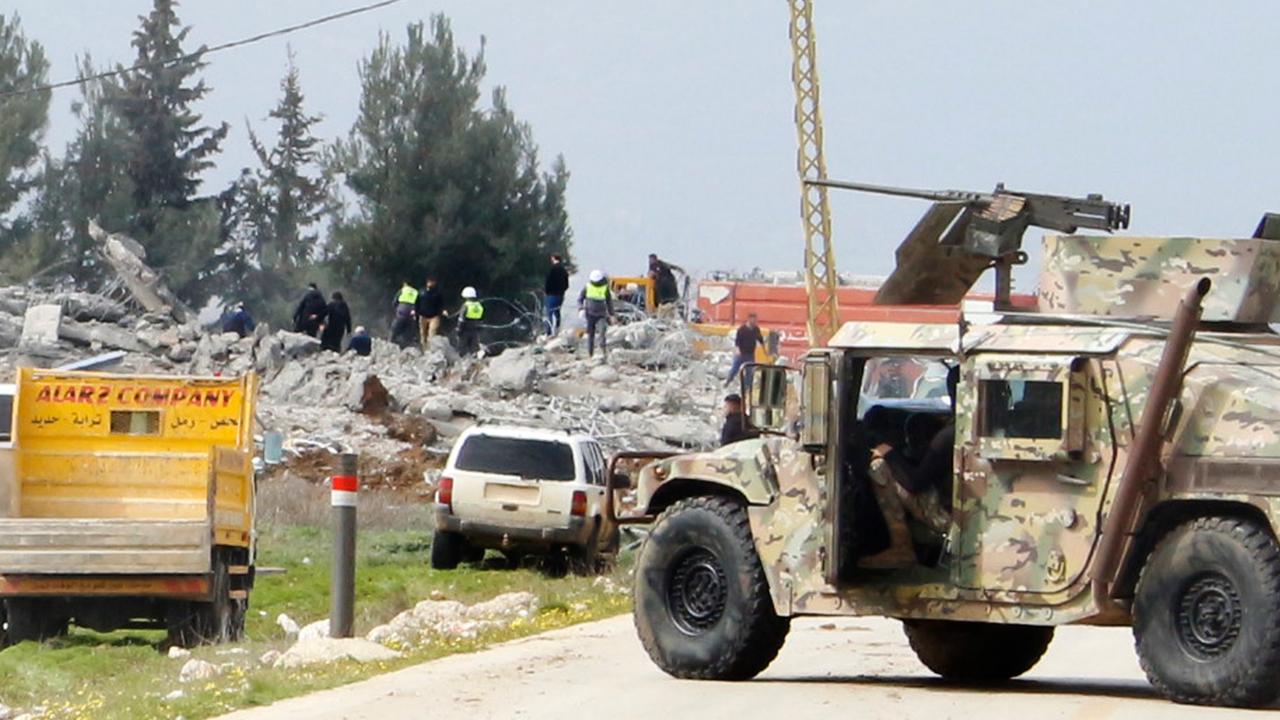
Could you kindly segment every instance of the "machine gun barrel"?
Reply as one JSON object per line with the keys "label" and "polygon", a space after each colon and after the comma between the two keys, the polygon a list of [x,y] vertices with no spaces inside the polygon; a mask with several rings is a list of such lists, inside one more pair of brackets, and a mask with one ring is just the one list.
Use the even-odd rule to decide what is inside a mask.
{"label": "machine gun barrel", "polygon": [[1073,234],[1081,228],[1111,231],[1128,228],[1130,220],[1130,205],[1106,201],[1101,194],[1090,194],[1083,198],[1050,195],[1007,190],[1001,183],[991,193],[953,190],[928,190],[825,179],[806,179],[805,184],[885,195],[923,199],[938,203],[954,203],[985,208],[1003,198],[1020,198],[1024,203],[1023,215],[1027,224]]}

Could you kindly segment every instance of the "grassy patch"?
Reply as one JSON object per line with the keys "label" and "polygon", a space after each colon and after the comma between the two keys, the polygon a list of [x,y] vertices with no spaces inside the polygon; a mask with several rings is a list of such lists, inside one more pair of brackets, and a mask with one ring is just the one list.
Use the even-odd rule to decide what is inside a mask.
{"label": "grassy patch", "polygon": [[[592,578],[550,578],[532,569],[503,570],[496,561],[483,569],[465,566],[455,571],[434,571],[427,566],[430,538],[427,532],[376,530],[361,533],[358,557],[356,635],[360,635],[433,593],[469,604],[507,592],[527,590],[541,598],[541,611],[534,617],[471,639],[446,640],[414,651],[395,661],[362,665],[343,663],[296,670],[279,670],[260,665],[258,658],[269,649],[283,650],[288,645],[275,619],[284,612],[302,624],[328,616],[331,540],[327,529],[277,526],[267,529],[259,545],[259,566],[285,567],[286,574],[261,576],[251,598],[246,643],[197,649],[193,656],[225,667],[215,681],[181,684],[177,676],[186,659],[170,659],[156,650],[164,634],[156,631],[122,631],[105,635],[75,628],[69,636],[45,644],[23,643],[0,652],[0,702],[24,709],[43,706],[50,718],[205,718],[244,706],[263,704],[454,653],[473,651],[494,643],[628,611],[629,596],[609,593]],[[612,578],[619,586],[626,583],[621,569]],[[182,690],[182,697],[164,699],[174,690]]]}

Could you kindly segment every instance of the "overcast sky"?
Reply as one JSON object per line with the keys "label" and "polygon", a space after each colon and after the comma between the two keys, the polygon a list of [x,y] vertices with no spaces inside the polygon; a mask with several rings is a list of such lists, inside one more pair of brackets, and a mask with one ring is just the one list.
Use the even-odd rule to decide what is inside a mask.
{"label": "overcast sky", "polygon": [[[1012,188],[1077,195],[1095,192],[1133,204],[1134,233],[1248,236],[1264,210],[1280,210],[1277,120],[1280,4],[1262,0],[1210,3],[1185,0],[1056,3],[815,0],[829,171],[832,177],[911,186],[986,190],[1001,180]],[[656,0],[627,4],[594,0],[401,2],[389,8],[210,57],[205,77],[212,91],[201,107],[208,121],[229,120],[234,128],[211,180],[222,184],[251,162],[243,122],[260,124],[277,99],[289,44],[293,47],[310,110],[326,116],[318,132],[327,139],[347,132],[358,103],[357,63],[374,46],[379,29],[402,39],[405,25],[441,11],[451,19],[458,43],[472,51],[487,37],[488,83],[505,85],[516,114],[531,124],[545,160],[562,153],[571,172],[569,207],[579,264],[619,274],[640,271],[650,250],[692,269],[799,268],[802,259],[786,2],[782,0]],[[55,81],[74,76],[76,55],[90,52],[96,62],[131,62],[130,34],[151,0],[9,0],[3,7],[19,13],[27,34],[45,44]],[[833,209],[838,265],[842,271],[872,274],[890,270],[893,249],[925,207],[918,201],[836,194]],[[354,7],[363,0],[187,0],[178,11],[192,29],[190,46],[219,43]],[[75,131],[68,107],[77,90],[57,91],[48,140],[60,149]]]}

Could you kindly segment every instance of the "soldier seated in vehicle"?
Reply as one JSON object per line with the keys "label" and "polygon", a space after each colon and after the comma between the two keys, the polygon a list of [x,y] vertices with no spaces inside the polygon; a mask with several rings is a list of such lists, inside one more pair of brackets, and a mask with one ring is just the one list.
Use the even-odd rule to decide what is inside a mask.
{"label": "soldier seated in vehicle", "polygon": [[907,515],[940,540],[950,528],[950,500],[953,481],[953,458],[955,437],[954,406],[958,367],[948,373],[947,383],[953,411],[942,427],[937,430],[914,462],[909,448],[920,440],[911,438],[910,429],[903,433],[902,450],[893,445],[896,435],[884,429],[885,413],[876,413],[881,408],[873,408],[864,419],[870,432],[878,441],[872,452],[869,468],[873,492],[885,518],[891,546],[885,551],[863,559],[860,564],[864,567],[883,568],[906,566],[917,561]]}

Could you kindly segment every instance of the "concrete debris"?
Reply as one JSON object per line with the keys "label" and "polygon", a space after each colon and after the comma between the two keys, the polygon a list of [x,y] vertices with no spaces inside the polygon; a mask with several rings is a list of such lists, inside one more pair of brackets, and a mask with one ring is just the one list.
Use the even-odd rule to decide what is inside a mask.
{"label": "concrete debris", "polygon": [[261,666],[270,667],[274,665],[281,655],[281,652],[277,650],[268,650],[260,656],[258,661]]}
{"label": "concrete debris", "polygon": [[135,300],[149,312],[172,316],[176,321],[185,322],[194,317],[190,309],[181,303],[156,272],[145,263],[145,249],[135,241],[125,235],[108,233],[91,218],[88,225],[89,236],[101,245],[102,254]]}
{"label": "concrete debris", "polygon": [[517,393],[526,393],[533,389],[538,376],[538,365],[535,357],[530,353],[528,348],[522,348],[507,351],[489,361],[487,371],[487,379],[490,387],[496,390]]}
{"label": "concrete debris", "polygon": [[443,637],[470,639],[487,630],[509,626],[518,619],[528,619],[537,612],[539,604],[537,597],[528,591],[504,594],[487,601],[468,606],[456,601],[431,599],[419,602],[414,608],[401,612],[389,622],[374,628],[366,636],[367,640],[391,647],[404,649],[427,645]]}
{"label": "concrete debris", "polygon": [[329,636],[330,632],[330,622],[328,618],[316,621],[301,628],[298,634],[298,642],[303,642],[320,638],[325,638]]}
{"label": "concrete debris", "polygon": [[173,646],[168,649],[167,656],[171,659],[178,659],[190,657],[191,653],[190,650],[177,646]]}
{"label": "concrete debris", "polygon": [[206,661],[198,659],[189,659],[182,667],[179,674],[179,681],[185,683],[208,680],[212,679],[218,675],[220,671],[218,666]]}
{"label": "concrete debris", "polygon": [[401,656],[400,652],[363,638],[345,638],[312,637],[302,638],[273,661],[274,668],[292,669],[341,661],[352,661],[362,663],[391,660]]}
{"label": "concrete debris", "polygon": [[10,720],[14,715],[14,711],[8,706],[0,703],[0,720]]}
{"label": "concrete debris", "polygon": [[185,697],[185,692],[180,689],[175,689],[161,698],[167,702],[172,702],[181,699]]}
{"label": "concrete debris", "polygon": [[609,327],[609,358],[586,358],[580,328],[567,328],[557,335],[486,358],[460,358],[446,337],[431,338],[425,351],[416,345],[405,348],[374,338],[371,356],[325,352],[314,337],[260,326],[245,338],[176,319],[170,304],[141,299],[132,291],[122,302],[117,281],[115,295],[88,293],[73,287],[0,286],[0,377],[9,377],[19,364],[50,368],[112,352],[118,372],[150,374],[233,375],[255,370],[260,376],[259,432],[275,431],[283,435],[283,468],[289,473],[302,462],[310,469],[303,477],[318,484],[329,474],[330,453],[359,451],[363,484],[413,489],[406,502],[427,496],[424,475],[440,466],[456,436],[478,422],[510,423],[587,433],[597,436],[608,451],[629,450],[668,451],[712,447],[718,436],[723,375],[732,356],[728,338],[701,336],[677,319],[651,318]]}
{"label": "concrete debris", "polygon": [[297,637],[300,631],[298,623],[285,613],[280,613],[276,619],[276,623],[282,630],[285,634],[287,638],[292,639]]}

